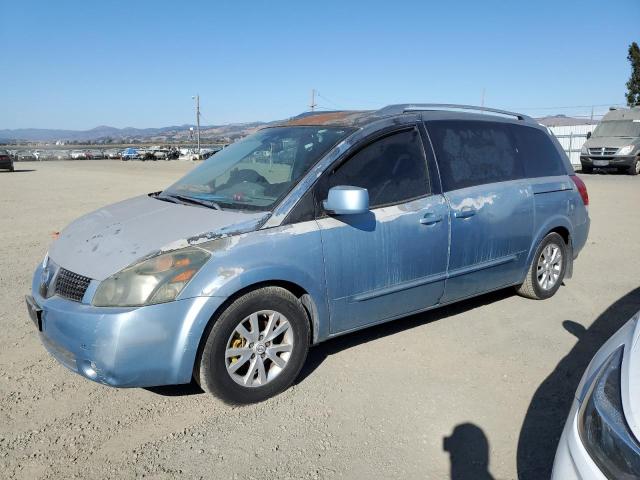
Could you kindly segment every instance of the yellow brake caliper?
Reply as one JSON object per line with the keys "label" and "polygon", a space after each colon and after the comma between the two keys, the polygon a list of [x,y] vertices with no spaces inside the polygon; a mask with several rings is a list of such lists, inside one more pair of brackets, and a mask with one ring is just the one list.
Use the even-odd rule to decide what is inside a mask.
{"label": "yellow brake caliper", "polygon": [[[240,336],[237,332],[234,338],[231,343],[231,348],[243,348],[245,345],[245,339]],[[236,362],[240,359],[240,356],[235,356],[230,359],[232,364]]]}

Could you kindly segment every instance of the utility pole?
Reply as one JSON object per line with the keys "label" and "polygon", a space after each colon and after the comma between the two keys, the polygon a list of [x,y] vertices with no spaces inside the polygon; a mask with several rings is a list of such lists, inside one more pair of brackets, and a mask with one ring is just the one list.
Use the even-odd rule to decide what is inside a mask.
{"label": "utility pole", "polygon": [[485,103],[485,88],[482,89],[481,103],[481,107],[484,107]]}
{"label": "utility pole", "polygon": [[312,89],[311,92],[311,97],[310,108],[311,112],[314,112],[317,105],[315,102],[316,89]]}
{"label": "utility pole", "polygon": [[200,141],[200,114],[199,99],[199,95],[195,95],[197,96],[191,98],[196,99],[196,114],[197,136],[197,147],[198,159],[200,159],[201,150]]}

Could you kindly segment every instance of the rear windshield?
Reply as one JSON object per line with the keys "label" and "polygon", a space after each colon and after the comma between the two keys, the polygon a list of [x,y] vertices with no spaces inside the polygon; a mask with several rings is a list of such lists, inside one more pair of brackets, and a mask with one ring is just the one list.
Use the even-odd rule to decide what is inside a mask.
{"label": "rear windshield", "polygon": [[601,122],[595,129],[591,137],[640,137],[640,120],[610,120]]}

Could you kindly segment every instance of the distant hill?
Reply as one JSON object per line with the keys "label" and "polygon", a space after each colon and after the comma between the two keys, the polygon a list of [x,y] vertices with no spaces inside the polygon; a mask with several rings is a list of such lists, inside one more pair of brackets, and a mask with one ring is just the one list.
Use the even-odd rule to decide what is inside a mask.
{"label": "distant hill", "polygon": [[[125,141],[155,141],[188,140],[191,135],[190,128],[196,126],[187,124],[178,126],[170,126],[158,128],[146,128],[142,129],[130,127],[118,128],[107,126],[99,126],[89,130],[34,129],[30,128],[24,129],[8,129],[0,130],[0,141],[9,142],[21,141],[30,142],[54,142],[59,140],[67,142],[108,141],[118,142]],[[216,126],[201,126],[201,139],[206,140],[218,140],[231,139],[251,133],[261,126],[267,124],[263,122],[252,122],[252,123],[220,125]]]}
{"label": "distant hill", "polygon": [[547,116],[536,119],[539,123],[548,127],[557,126],[566,126],[585,125],[596,124],[600,122],[597,119],[581,118],[570,117],[565,115],[559,114],[560,115]]}

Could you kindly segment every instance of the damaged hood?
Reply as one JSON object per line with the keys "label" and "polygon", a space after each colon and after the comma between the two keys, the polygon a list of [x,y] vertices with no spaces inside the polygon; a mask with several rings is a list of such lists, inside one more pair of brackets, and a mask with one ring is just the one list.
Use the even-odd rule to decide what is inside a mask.
{"label": "damaged hood", "polygon": [[257,230],[268,216],[268,212],[246,212],[217,210],[196,206],[169,203],[144,195],[102,208],[77,219],[62,231],[59,237],[50,247],[49,256],[55,263],[72,272],[98,280],[103,280],[140,259],[161,251],[167,251],[194,245],[223,236]]}

